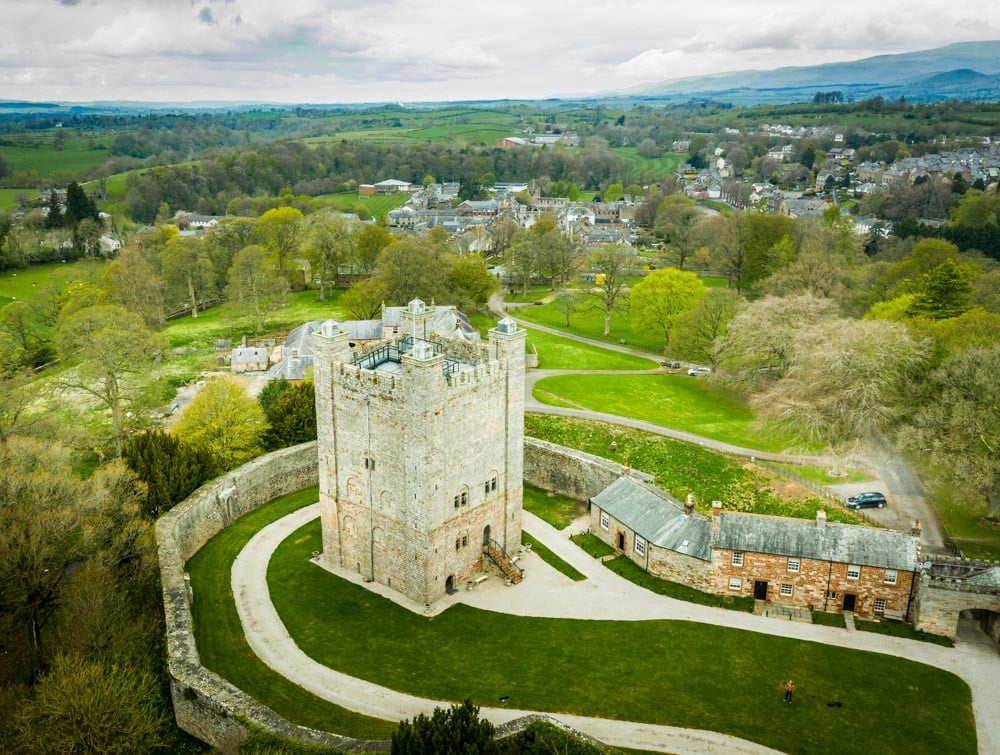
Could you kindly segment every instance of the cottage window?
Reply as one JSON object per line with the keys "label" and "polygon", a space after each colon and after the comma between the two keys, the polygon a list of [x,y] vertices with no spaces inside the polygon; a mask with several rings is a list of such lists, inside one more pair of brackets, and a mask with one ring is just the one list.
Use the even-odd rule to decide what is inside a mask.
{"label": "cottage window", "polygon": [[635,537],[635,544],[634,549],[636,553],[641,555],[645,554],[646,550],[646,542],[644,538],[636,534]]}
{"label": "cottage window", "polygon": [[792,572],[800,572],[800,558],[789,558],[787,564],[787,571]]}
{"label": "cottage window", "polygon": [[462,547],[466,547],[468,544],[468,535],[463,535],[461,539],[462,543]]}
{"label": "cottage window", "polygon": [[456,551],[460,550],[461,546],[461,538],[456,538],[456,546],[455,544]]}
{"label": "cottage window", "polygon": [[886,606],[886,599],[882,598],[876,598],[874,604],[874,611],[877,613],[884,613]]}
{"label": "cottage window", "polygon": [[460,493],[460,498],[461,506],[463,507],[468,505],[468,492],[464,491]]}
{"label": "cottage window", "polygon": [[859,579],[860,575],[861,569],[860,565],[848,565],[847,570],[847,579],[855,580]]}
{"label": "cottage window", "polygon": [[742,566],[744,559],[744,552],[733,552],[731,558],[731,564],[734,566]]}
{"label": "cottage window", "polygon": [[606,512],[602,511],[600,515],[600,524],[601,528],[607,530],[609,527],[609,516]]}
{"label": "cottage window", "polygon": [[896,585],[897,581],[898,575],[896,570],[890,569],[885,569],[885,576],[884,580],[886,584]]}
{"label": "cottage window", "polygon": [[793,592],[793,586],[790,584],[781,584],[780,589],[780,594],[783,596],[792,596]]}
{"label": "cottage window", "polygon": [[741,590],[742,586],[742,579],[737,577],[731,577],[729,581],[729,589],[735,591]]}
{"label": "cottage window", "polygon": [[490,481],[486,481],[485,484],[484,488],[484,492],[487,496],[490,492]]}
{"label": "cottage window", "polygon": [[498,481],[497,477],[493,477],[490,482],[491,486],[491,492],[495,492],[497,489],[498,485]]}
{"label": "cottage window", "polygon": [[459,508],[460,504],[460,496],[455,494],[454,499],[454,508]]}

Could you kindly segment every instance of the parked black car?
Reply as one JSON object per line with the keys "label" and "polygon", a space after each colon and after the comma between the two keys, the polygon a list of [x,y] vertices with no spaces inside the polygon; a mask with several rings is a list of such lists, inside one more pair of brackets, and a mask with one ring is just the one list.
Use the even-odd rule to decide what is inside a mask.
{"label": "parked black car", "polygon": [[846,498],[845,502],[848,507],[853,509],[874,508],[883,508],[887,505],[887,501],[883,493],[877,492],[865,492]]}

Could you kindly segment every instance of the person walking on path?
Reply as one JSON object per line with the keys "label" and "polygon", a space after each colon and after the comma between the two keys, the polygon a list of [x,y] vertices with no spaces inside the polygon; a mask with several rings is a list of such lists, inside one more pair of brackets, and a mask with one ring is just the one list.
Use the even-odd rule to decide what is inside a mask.
{"label": "person walking on path", "polygon": [[784,701],[791,704],[794,690],[795,690],[795,686],[793,680],[789,679],[784,685],[785,691]]}

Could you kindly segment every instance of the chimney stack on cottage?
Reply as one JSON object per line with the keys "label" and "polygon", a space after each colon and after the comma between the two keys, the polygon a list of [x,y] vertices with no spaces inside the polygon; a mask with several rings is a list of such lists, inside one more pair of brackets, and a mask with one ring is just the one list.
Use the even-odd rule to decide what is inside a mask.
{"label": "chimney stack on cottage", "polygon": [[694,513],[695,507],[694,501],[693,494],[689,493],[687,496],[686,501],[684,505],[684,510],[686,514],[690,516]]}
{"label": "chimney stack on cottage", "polygon": [[911,529],[911,534],[915,536],[919,537],[921,533],[921,528],[919,520],[914,519]]}
{"label": "chimney stack on cottage", "polygon": [[816,514],[816,523],[819,528],[825,526],[827,519],[827,515],[824,509],[819,509]]}

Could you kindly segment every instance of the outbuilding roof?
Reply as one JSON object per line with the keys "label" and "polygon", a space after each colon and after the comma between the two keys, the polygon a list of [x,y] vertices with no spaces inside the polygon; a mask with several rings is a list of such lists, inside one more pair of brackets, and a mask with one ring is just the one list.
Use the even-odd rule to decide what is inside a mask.
{"label": "outbuilding roof", "polygon": [[623,476],[592,498],[591,502],[654,545],[707,561],[711,560],[711,521],[696,512],[687,514],[678,500],[656,487],[629,476]]}
{"label": "outbuilding roof", "polygon": [[919,569],[918,550],[918,538],[911,534],[862,526],[830,523],[819,524],[814,520],[804,520],[748,514],[724,512],[720,515],[714,545],[720,549],[786,556],[911,571]]}

